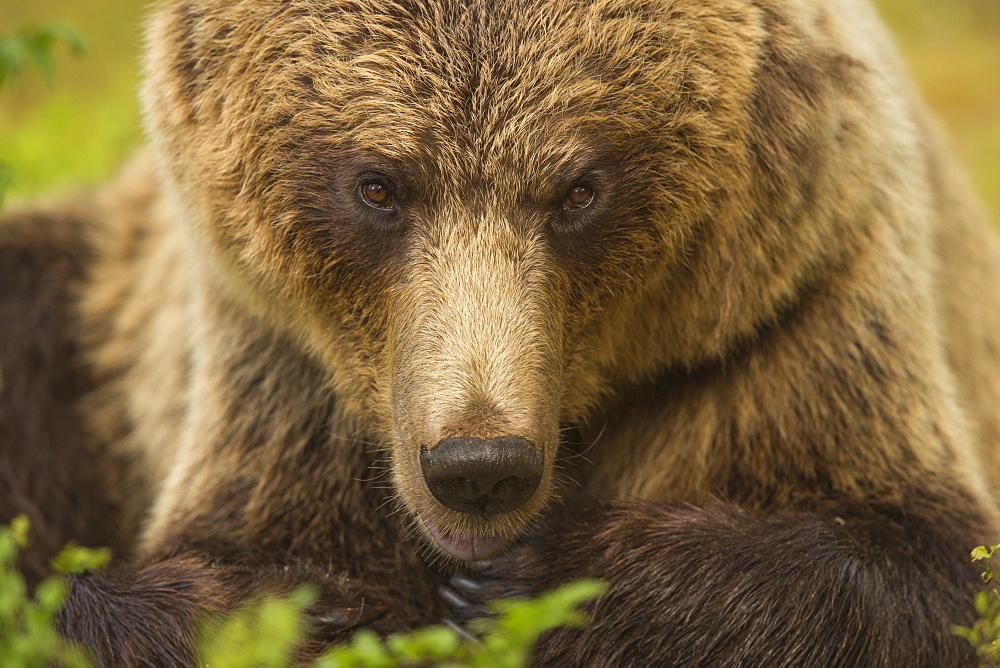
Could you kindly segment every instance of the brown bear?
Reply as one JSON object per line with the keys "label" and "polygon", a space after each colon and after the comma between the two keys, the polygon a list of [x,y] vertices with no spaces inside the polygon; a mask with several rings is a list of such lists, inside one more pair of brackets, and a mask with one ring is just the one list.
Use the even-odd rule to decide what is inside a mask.
{"label": "brown bear", "polygon": [[1000,478],[1000,250],[905,76],[875,13],[863,0],[165,0],[151,20],[143,97],[151,146],[112,184],[64,203],[12,211],[0,226],[1,518],[28,511],[39,534],[25,567],[40,574],[45,555],[67,538],[113,545],[120,558],[115,568],[76,577],[60,625],[67,636],[87,642],[103,665],[178,665],[192,662],[191,637],[199,613],[230,610],[254,592],[281,592],[310,581],[324,593],[311,612],[318,642],[336,639],[356,623],[389,632],[460,614],[435,594],[457,572],[444,598],[453,603],[527,594],[585,575],[605,579],[610,592],[591,606],[592,627],[548,633],[538,648],[538,663],[560,665],[956,665],[974,662],[973,649],[949,629],[970,619],[979,579],[967,553],[1000,533],[996,488]]}

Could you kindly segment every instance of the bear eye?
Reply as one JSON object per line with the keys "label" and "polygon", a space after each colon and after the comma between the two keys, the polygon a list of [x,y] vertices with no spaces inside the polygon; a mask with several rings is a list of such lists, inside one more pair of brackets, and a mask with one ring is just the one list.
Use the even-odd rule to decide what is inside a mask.
{"label": "bear eye", "polygon": [[577,184],[570,187],[561,205],[561,209],[565,211],[585,209],[594,201],[594,190],[588,185]]}
{"label": "bear eye", "polygon": [[383,211],[389,211],[394,210],[396,205],[394,189],[391,183],[387,179],[380,178],[366,180],[359,185],[358,193],[362,201],[368,206]]}

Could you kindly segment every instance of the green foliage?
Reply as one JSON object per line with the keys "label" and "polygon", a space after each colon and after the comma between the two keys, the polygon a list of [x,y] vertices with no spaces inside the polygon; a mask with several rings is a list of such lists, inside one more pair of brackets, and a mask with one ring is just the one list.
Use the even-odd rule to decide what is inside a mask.
{"label": "green foliage", "polygon": [[583,627],[590,621],[579,609],[580,605],[601,595],[605,590],[605,584],[595,580],[579,580],[532,599],[491,601],[487,606],[493,616],[474,620],[469,627],[476,637],[464,636],[454,629],[444,626],[431,626],[411,633],[391,635],[383,641],[373,632],[364,629],[354,634],[350,644],[335,648],[316,662],[316,668],[344,668],[358,666],[368,668],[391,668],[410,665],[428,665],[479,668],[512,668],[529,665],[539,636],[547,630],[564,626]]}
{"label": "green foliage", "polygon": [[[51,22],[39,27],[27,27],[13,33],[0,36],[0,91],[10,81],[19,77],[28,66],[32,65],[39,70],[45,79],[51,84],[56,80],[56,70],[53,55],[56,44],[63,41],[74,55],[81,55],[85,50],[83,42],[77,31],[69,25],[61,22]],[[2,205],[5,193],[14,182],[14,172],[6,162],[0,161],[0,205]]]}
{"label": "green foliage", "polygon": [[[510,668],[529,665],[539,636],[549,629],[564,626],[584,627],[589,620],[578,608],[582,604],[601,595],[606,589],[601,582],[582,579],[532,599],[491,601],[487,606],[492,615],[470,623],[471,635],[445,625],[434,625],[406,633],[393,634],[384,639],[370,629],[362,629],[354,633],[349,643],[333,647],[314,662],[314,668],[394,668],[403,666],[430,665],[457,668]],[[210,668],[288,668],[294,650],[305,636],[303,611],[316,599],[312,589],[301,588],[285,599],[268,599],[246,607],[228,618],[210,620],[204,629],[200,665]]]}
{"label": "green foliage", "polygon": [[130,76],[119,76],[105,83],[111,89],[103,96],[104,108],[91,116],[81,112],[83,107],[63,83],[43,97],[27,113],[6,125],[0,108],[0,160],[8,165],[14,177],[8,191],[9,198],[19,200],[51,189],[98,182],[114,173],[139,142],[141,134],[138,124],[138,105],[135,99],[135,83]]}
{"label": "green foliage", "polygon": [[983,580],[988,589],[978,593],[975,600],[975,606],[979,619],[970,627],[953,626],[954,632],[967,640],[975,646],[984,665],[993,666],[1000,666],[1000,592],[996,587],[1000,581],[992,569],[992,558],[1000,548],[1000,544],[990,547],[979,546],[972,551],[971,557],[974,562],[982,562]]}
{"label": "green foliage", "polygon": [[[436,625],[382,639],[370,629],[357,630],[349,643],[331,648],[313,664],[314,668],[385,668],[420,665],[478,668],[503,668],[529,665],[538,639],[543,632],[561,626],[584,627],[589,621],[578,606],[601,595],[606,590],[602,582],[582,579],[532,599],[491,601],[486,607],[492,615],[470,623],[471,635],[447,626]],[[55,575],[40,582],[32,597],[17,565],[19,552],[28,544],[29,522],[21,515],[7,527],[0,527],[0,665],[4,668],[32,668],[56,663],[67,668],[88,668],[93,665],[86,651],[63,640],[55,631],[55,619],[66,598],[66,578]],[[267,598],[246,606],[232,615],[208,618],[203,625],[198,663],[206,668],[291,668],[295,651],[306,640],[305,610],[316,600],[316,592],[306,585],[285,598]],[[69,545],[52,560],[53,569],[62,574],[103,568],[111,558],[108,549],[90,549]]]}
{"label": "green foliage", "polygon": [[286,598],[270,598],[245,607],[232,615],[208,620],[202,632],[200,665],[213,668],[284,668],[289,666],[292,653],[305,637],[302,611],[315,600],[315,593],[310,587],[301,587]]}
{"label": "green foliage", "polygon": [[67,45],[73,55],[81,55],[85,50],[84,44],[78,32],[68,24],[61,22],[50,22],[41,26],[23,28],[13,33],[0,36],[0,88],[4,87],[7,82],[20,76],[29,65],[33,65],[49,83],[55,83],[56,71],[53,55],[56,44],[61,42]]}
{"label": "green foliage", "polygon": [[[82,648],[70,644],[60,637],[55,630],[55,618],[65,599],[66,593],[65,578],[58,576],[46,578],[35,589],[34,596],[30,595],[23,577],[17,568],[17,561],[20,550],[28,544],[29,524],[26,517],[20,516],[13,520],[9,527],[0,527],[0,666],[7,668],[31,668],[56,663],[67,668],[85,668],[92,665],[88,655]],[[111,556],[107,550],[94,550],[68,545],[53,561],[53,567],[64,573],[103,567]]]}

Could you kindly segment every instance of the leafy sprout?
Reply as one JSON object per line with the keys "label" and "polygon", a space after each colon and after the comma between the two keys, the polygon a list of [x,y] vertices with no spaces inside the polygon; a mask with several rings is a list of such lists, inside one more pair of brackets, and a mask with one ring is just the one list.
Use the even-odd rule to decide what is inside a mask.
{"label": "leafy sprout", "polygon": [[[56,664],[69,668],[87,668],[93,664],[86,650],[63,639],[56,630],[55,618],[65,601],[67,591],[65,578],[57,575],[45,579],[31,592],[16,566],[19,554],[29,543],[29,522],[25,516],[17,516],[8,527],[0,527],[0,665],[10,668],[40,666]],[[110,557],[108,550],[93,550],[71,545],[63,549],[53,561],[53,567],[67,573],[104,566]]]}
{"label": "leafy sprout", "polygon": [[60,42],[66,45],[74,56],[82,55],[86,50],[84,43],[77,30],[65,22],[53,21],[43,25],[24,27],[12,33],[0,36],[0,90],[10,81],[20,77],[29,66],[34,66],[50,84],[55,82],[57,71],[54,59],[55,46]]}
{"label": "leafy sprout", "polygon": [[971,627],[957,626],[953,627],[953,631],[976,647],[983,665],[992,666],[1000,666],[1000,592],[997,588],[998,579],[992,568],[991,560],[1000,548],[1000,544],[991,547],[979,546],[972,551],[971,558],[973,562],[980,562],[983,569],[982,577],[987,589],[978,593],[974,602],[976,611],[979,617]]}

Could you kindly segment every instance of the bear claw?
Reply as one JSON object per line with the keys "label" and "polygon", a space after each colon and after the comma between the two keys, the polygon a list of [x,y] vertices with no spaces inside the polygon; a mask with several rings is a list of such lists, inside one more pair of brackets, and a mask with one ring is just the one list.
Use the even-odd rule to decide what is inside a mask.
{"label": "bear claw", "polygon": [[443,618],[441,621],[442,624],[452,629],[465,639],[477,643],[481,643],[481,640],[471,633],[461,623],[449,618]]}
{"label": "bear claw", "polygon": [[480,593],[483,589],[483,585],[479,582],[465,575],[455,575],[450,578],[449,583],[458,590],[475,594]]}
{"label": "bear claw", "polygon": [[478,606],[450,587],[443,585],[438,588],[438,595],[451,607],[459,611],[465,612],[473,608],[477,608]]}
{"label": "bear claw", "polygon": [[383,616],[389,609],[385,606],[364,606],[357,608],[344,608],[333,610],[314,616],[314,620],[321,626],[328,629],[347,630],[366,625]]}

